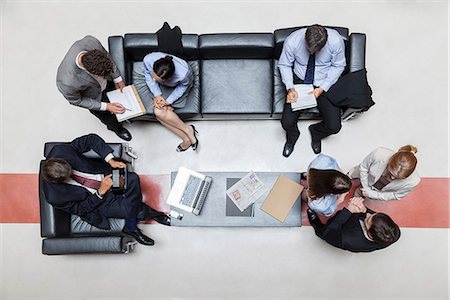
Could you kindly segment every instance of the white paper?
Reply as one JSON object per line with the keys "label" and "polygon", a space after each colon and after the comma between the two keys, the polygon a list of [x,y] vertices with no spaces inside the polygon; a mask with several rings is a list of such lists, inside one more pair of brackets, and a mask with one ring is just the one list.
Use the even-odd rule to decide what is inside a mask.
{"label": "white paper", "polygon": [[297,92],[298,96],[297,101],[293,103],[291,103],[291,107],[292,111],[294,111],[311,108],[317,106],[317,101],[314,95],[309,93],[314,90],[314,88],[312,84],[296,84],[298,85],[294,85],[295,91]]}
{"label": "white paper", "polygon": [[137,99],[134,91],[132,85],[130,85],[123,88],[123,93],[120,92],[120,90],[114,90],[107,93],[107,97],[111,103],[121,103],[126,109],[123,114],[116,114],[118,121],[121,122],[132,117],[142,114],[142,110]]}
{"label": "white paper", "polygon": [[253,203],[257,201],[267,190],[265,186],[262,181],[258,178],[254,172],[250,172],[226,191],[227,194],[233,202],[234,202],[241,212],[245,210],[249,206]]}

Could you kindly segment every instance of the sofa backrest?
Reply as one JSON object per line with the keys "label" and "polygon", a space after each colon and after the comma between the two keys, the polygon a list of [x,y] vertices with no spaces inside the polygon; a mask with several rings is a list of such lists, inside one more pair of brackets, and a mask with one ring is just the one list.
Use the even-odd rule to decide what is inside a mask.
{"label": "sofa backrest", "polygon": [[199,45],[200,55],[202,59],[271,59],[273,54],[273,33],[226,33],[224,34],[208,34],[200,35],[199,40]]}
{"label": "sofa backrest", "polygon": [[[131,34],[125,34],[124,41],[124,53],[127,61],[142,61],[145,56],[151,52],[158,51],[158,44],[157,35],[153,33],[135,33]],[[188,60],[199,60],[198,41],[198,34],[182,34],[182,41],[184,53],[184,58]]]}

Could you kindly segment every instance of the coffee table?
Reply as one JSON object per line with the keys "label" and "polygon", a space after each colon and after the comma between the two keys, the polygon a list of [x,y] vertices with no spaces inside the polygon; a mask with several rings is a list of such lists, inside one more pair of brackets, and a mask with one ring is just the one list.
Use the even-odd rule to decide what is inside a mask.
{"label": "coffee table", "polygon": [[[233,216],[226,216],[226,202],[227,178],[243,178],[248,172],[199,172],[205,175],[212,177],[212,183],[199,217],[190,213],[183,212],[184,216],[182,220],[172,219],[172,226],[189,226],[218,227],[297,227],[301,226],[301,202],[298,198],[284,222],[279,221],[270,215],[260,209],[262,205],[277,179],[281,174],[297,182],[300,182],[300,173],[288,172],[255,172],[257,175],[266,186],[267,192],[254,203],[254,217]],[[174,182],[177,172],[171,172],[171,184]],[[173,208],[175,210],[182,211],[176,208]]]}

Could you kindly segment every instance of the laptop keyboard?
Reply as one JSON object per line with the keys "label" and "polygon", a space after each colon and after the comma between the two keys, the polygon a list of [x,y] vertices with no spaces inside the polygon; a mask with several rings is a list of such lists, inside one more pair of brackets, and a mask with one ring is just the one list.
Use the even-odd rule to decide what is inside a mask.
{"label": "laptop keyboard", "polygon": [[194,201],[195,201],[196,197],[196,193],[198,189],[198,188],[202,182],[202,179],[198,178],[199,177],[190,176],[188,180],[187,184],[182,196],[181,201],[182,204],[188,206],[192,207]]}

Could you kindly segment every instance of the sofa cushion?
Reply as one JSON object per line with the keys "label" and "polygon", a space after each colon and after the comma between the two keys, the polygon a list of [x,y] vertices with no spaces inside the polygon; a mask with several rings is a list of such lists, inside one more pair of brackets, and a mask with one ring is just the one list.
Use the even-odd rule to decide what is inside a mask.
{"label": "sofa cushion", "polygon": [[[275,59],[279,59],[283,46],[284,40],[293,32],[299,29],[309,27],[307,26],[302,26],[298,27],[293,27],[289,28],[279,29],[274,32],[274,57]],[[325,27],[337,30],[341,36],[343,36],[347,41],[349,36],[349,32],[348,28],[329,26],[325,26]],[[347,42],[346,45],[347,47]]]}
{"label": "sofa cushion", "polygon": [[[178,114],[183,115],[200,114],[200,91],[199,68],[199,61],[188,61],[189,65],[194,73],[194,80],[192,88],[189,92],[185,107],[174,109]],[[153,108],[151,104],[152,99],[152,95],[145,81],[144,70],[143,62],[133,62],[132,82],[136,88],[147,111],[147,114],[153,115]],[[167,98],[173,90],[174,88],[163,86],[161,86],[161,90],[163,93],[163,97]]]}
{"label": "sofa cushion", "polygon": [[273,81],[272,70],[272,60],[256,59],[219,59],[217,60],[205,60],[201,61],[201,84],[202,114],[208,114],[244,113],[271,114]]}
{"label": "sofa cushion", "polygon": [[116,234],[121,234],[125,221],[124,219],[109,218],[108,220],[110,225],[110,229],[106,230],[98,228],[82,220],[79,216],[71,215],[71,220],[70,229],[71,235],[79,235],[90,236],[88,235],[98,236],[103,234],[107,235]]}
{"label": "sofa cushion", "polygon": [[206,59],[231,59],[235,58],[250,59],[267,59],[272,58],[273,52],[273,33],[236,33],[234,34],[209,34],[201,35],[199,39],[199,46],[201,58]]}

